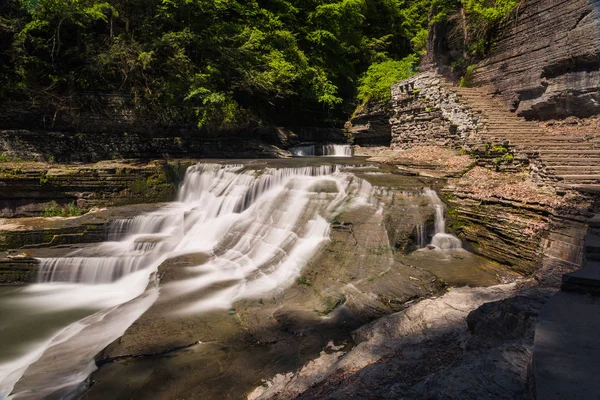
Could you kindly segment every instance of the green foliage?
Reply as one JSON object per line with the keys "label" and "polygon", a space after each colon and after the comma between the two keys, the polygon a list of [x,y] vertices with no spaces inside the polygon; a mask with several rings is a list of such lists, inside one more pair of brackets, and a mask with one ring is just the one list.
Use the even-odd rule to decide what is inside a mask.
{"label": "green foliage", "polygon": [[299,285],[304,286],[311,287],[312,285],[308,279],[300,277],[296,279],[296,283]]}
{"label": "green foliage", "polygon": [[507,153],[508,151],[509,150],[505,147],[501,145],[494,145],[491,150],[492,152],[499,153]]}
{"label": "green foliage", "polygon": [[63,208],[54,201],[51,202],[51,203],[43,207],[42,206],[41,215],[43,217],[57,217],[55,216],[66,217],[79,216],[83,214],[84,210],[79,209],[74,202],[70,202]]}
{"label": "green foliage", "polygon": [[428,29],[423,28],[425,29],[421,29],[411,40],[411,43],[415,52],[419,53],[423,53],[426,49],[427,47],[428,33],[429,33]]}
{"label": "green foliage", "polygon": [[473,75],[476,65],[469,65],[466,69],[466,71],[464,75],[460,78],[459,83],[459,87],[464,87],[466,88],[471,87],[472,83]]}
{"label": "green foliage", "polygon": [[49,180],[47,173],[47,171],[43,171],[40,173],[40,177],[39,180],[41,185],[46,184]]}
{"label": "green foliage", "polygon": [[[354,105],[359,79],[374,62],[372,74],[390,67],[393,59],[402,59],[414,51],[422,52],[426,41],[427,19],[419,0],[106,0],[8,0],[0,9],[0,96],[25,97],[62,107],[64,99],[76,92],[117,92],[131,95],[140,111],[162,123],[194,123],[205,129],[221,128],[248,122],[299,123],[343,120]],[[410,22],[407,8],[419,18]]]}
{"label": "green foliage", "polygon": [[[204,129],[220,129],[248,123],[306,124],[343,122],[355,105],[355,99],[389,99],[389,85],[412,74],[419,55],[425,51],[430,23],[449,19],[463,4],[471,32],[483,32],[504,19],[516,5],[515,0],[175,0],[6,0],[0,7],[0,98],[24,98],[61,108],[74,93],[117,93],[130,95],[141,114],[167,124],[196,124]],[[476,33],[469,44],[476,53],[487,44],[482,33]]]}
{"label": "green foliage", "polygon": [[399,61],[395,60],[387,60],[379,63],[375,63],[370,66],[367,71],[360,79],[360,84],[358,90],[358,98],[363,102],[373,99],[376,100],[387,100],[391,99],[391,85],[399,81],[407,78],[411,76],[415,73],[415,69],[418,59],[416,55],[410,55]]}
{"label": "green foliage", "polygon": [[12,156],[4,152],[2,153],[0,153],[0,162],[21,162],[23,161],[20,157]]}
{"label": "green foliage", "polygon": [[481,24],[492,25],[501,22],[510,15],[510,14],[520,2],[520,0],[462,0],[462,3],[465,10],[474,20],[480,22]]}

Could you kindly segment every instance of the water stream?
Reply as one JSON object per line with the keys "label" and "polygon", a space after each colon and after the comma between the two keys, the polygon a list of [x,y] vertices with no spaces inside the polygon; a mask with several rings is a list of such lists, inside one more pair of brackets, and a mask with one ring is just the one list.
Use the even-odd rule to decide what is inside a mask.
{"label": "water stream", "polygon": [[426,196],[430,199],[432,205],[435,209],[435,215],[434,224],[435,228],[434,235],[430,244],[441,250],[455,250],[462,249],[462,241],[453,235],[446,233],[446,221],[444,213],[445,206],[435,191],[429,189],[425,189],[424,192]]}

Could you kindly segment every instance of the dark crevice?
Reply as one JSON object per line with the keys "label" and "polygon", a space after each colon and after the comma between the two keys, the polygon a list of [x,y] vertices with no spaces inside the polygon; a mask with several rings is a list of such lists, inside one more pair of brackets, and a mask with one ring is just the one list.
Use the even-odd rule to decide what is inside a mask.
{"label": "dark crevice", "polygon": [[596,54],[587,54],[560,60],[545,67],[542,72],[541,78],[551,79],[567,73],[582,72],[590,72],[600,70],[600,55]]}
{"label": "dark crevice", "polygon": [[575,25],[574,26],[571,30],[572,30],[576,29],[585,18],[590,14],[591,14],[592,10],[588,9],[589,10],[584,10],[578,19]]}

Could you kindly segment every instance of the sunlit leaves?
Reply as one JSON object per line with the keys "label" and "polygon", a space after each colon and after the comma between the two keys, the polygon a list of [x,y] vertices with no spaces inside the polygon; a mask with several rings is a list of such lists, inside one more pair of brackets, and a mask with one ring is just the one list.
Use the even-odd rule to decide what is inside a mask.
{"label": "sunlit leaves", "polygon": [[414,74],[416,65],[418,61],[418,57],[413,54],[401,60],[387,60],[380,63],[375,63],[371,65],[365,74],[361,77],[358,92],[358,97],[361,101],[365,102],[372,99],[377,100],[389,100],[391,97],[391,85],[401,80],[408,78]]}

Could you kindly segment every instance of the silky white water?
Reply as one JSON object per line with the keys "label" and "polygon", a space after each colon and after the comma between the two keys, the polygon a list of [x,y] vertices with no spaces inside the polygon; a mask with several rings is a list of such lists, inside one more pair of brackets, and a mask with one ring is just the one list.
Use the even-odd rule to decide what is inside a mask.
{"label": "silky white water", "polygon": [[311,157],[318,156],[341,157],[352,157],[353,153],[351,145],[343,144],[328,144],[326,145],[307,145],[294,147],[290,149],[293,155],[297,157]]}
{"label": "silky white water", "polygon": [[14,389],[15,398],[27,397],[28,389],[43,390],[38,395],[77,385],[94,369],[93,358],[101,349],[120,336],[158,297],[157,285],[150,285],[158,268],[165,260],[182,255],[202,255],[200,264],[187,268],[187,277],[161,286],[160,295],[166,298],[190,296],[195,299],[173,313],[199,312],[230,308],[235,301],[282,289],[294,282],[303,266],[329,236],[329,220],[343,208],[369,201],[372,191],[368,183],[333,166],[254,170],[248,170],[242,165],[199,164],[188,169],[176,201],[158,211],[127,220],[115,221],[112,227],[113,238],[126,231],[124,239],[77,251],[64,258],[42,259],[38,283],[19,290],[18,295],[3,303],[5,307],[24,310],[11,321],[30,321],[38,316],[56,312],[66,313],[65,325],[54,329],[18,348],[7,358],[0,358],[0,393],[7,395]]}
{"label": "silky white water", "polygon": [[431,244],[437,248],[443,250],[453,250],[462,249],[462,241],[453,235],[446,233],[446,222],[444,214],[444,204],[438,196],[436,192],[430,189],[425,189],[424,193],[430,200],[432,205],[435,209],[434,228],[435,229]]}

